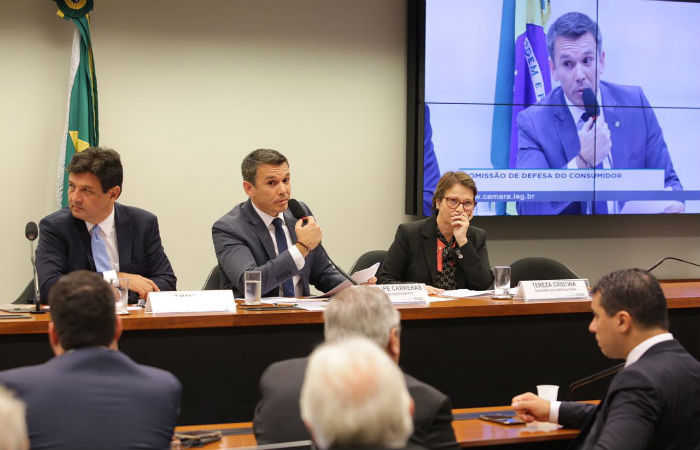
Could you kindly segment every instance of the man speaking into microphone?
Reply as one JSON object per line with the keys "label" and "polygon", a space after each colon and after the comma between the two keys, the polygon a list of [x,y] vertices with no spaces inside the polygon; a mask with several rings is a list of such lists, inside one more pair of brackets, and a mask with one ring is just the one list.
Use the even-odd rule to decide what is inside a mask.
{"label": "man speaking into microphone", "polygon": [[[599,80],[605,66],[605,53],[602,49],[602,35],[596,23],[583,13],[569,12],[558,18],[549,29],[546,38],[552,77],[561,84],[536,104],[523,110],[517,115],[518,135],[517,169],[664,169],[664,189],[669,190],[683,190],[682,186],[675,171],[660,127],[655,114],[641,88],[637,86],[624,86]],[[623,202],[612,201],[579,202],[563,201],[521,202],[517,205],[519,214],[538,215],[577,214],[613,214],[622,212]],[[666,213],[684,213],[684,203],[675,202],[664,209]]]}
{"label": "man speaking into microphone", "polygon": [[302,206],[307,216],[298,220],[288,208],[291,196],[291,186],[289,165],[285,156],[275,150],[258,149],[245,156],[241,166],[244,191],[250,199],[239,204],[215,223],[212,228],[212,237],[217,258],[222,271],[220,288],[232,289],[236,297],[244,297],[244,275],[246,271],[261,271],[262,295],[266,297],[274,296],[293,297],[310,295],[309,283],[325,293],[346,279],[331,265],[327,256],[320,246],[322,231],[309,210]]}

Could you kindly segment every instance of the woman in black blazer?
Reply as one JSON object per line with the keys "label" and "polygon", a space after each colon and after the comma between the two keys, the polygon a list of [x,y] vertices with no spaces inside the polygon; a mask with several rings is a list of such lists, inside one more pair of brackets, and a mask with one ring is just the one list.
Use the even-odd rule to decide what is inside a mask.
{"label": "woman in black blazer", "polygon": [[470,225],[476,203],[474,199],[477,193],[475,182],[468,174],[458,171],[445,173],[438,182],[433,196],[433,215],[422,220],[399,225],[394,241],[389,250],[386,258],[379,269],[378,280],[379,284],[407,282],[425,283],[429,294],[439,294],[445,290],[458,289],[487,290],[493,282],[493,274],[491,270],[486,245],[486,233],[483,229]]}

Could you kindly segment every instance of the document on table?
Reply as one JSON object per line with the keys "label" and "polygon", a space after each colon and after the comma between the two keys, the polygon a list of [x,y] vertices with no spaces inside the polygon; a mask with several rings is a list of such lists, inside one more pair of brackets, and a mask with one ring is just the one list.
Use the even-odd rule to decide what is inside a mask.
{"label": "document on table", "polygon": [[479,296],[492,294],[495,292],[492,290],[480,290],[460,289],[455,290],[451,290],[445,291],[439,295],[444,297],[459,298],[474,297]]}
{"label": "document on table", "polygon": [[[352,279],[356,281],[359,285],[360,284],[368,282],[370,278],[374,277],[377,271],[380,264],[381,263],[377,262],[369,268],[358,271],[351,275]],[[344,281],[331,290],[322,295],[310,297],[311,298],[318,298],[329,297],[339,292],[348,287],[354,285],[348,280]]]}

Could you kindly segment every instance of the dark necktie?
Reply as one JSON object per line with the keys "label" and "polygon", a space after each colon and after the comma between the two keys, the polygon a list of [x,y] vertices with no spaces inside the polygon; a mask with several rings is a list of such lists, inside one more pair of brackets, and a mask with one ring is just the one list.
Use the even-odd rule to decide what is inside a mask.
{"label": "dark necktie", "polygon": [[[286,237],[283,228],[282,220],[278,217],[273,220],[273,224],[275,229],[275,237],[277,246],[278,254],[281,254],[288,249]],[[284,297],[295,297],[294,285],[293,284],[293,279],[290,277],[282,283],[282,293]]]}

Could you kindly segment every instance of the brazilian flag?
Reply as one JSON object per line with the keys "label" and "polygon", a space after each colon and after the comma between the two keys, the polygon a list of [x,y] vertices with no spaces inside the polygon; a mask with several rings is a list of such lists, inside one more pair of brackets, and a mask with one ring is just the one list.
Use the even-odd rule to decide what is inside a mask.
{"label": "brazilian flag", "polygon": [[59,8],[57,15],[74,23],[76,27],[73,42],[68,87],[69,96],[66,123],[59,158],[57,189],[57,203],[59,207],[68,207],[68,175],[66,168],[74,154],[90,147],[99,145],[98,120],[97,84],[90,32],[90,21],[88,13],[92,10],[93,0],[54,0]]}

